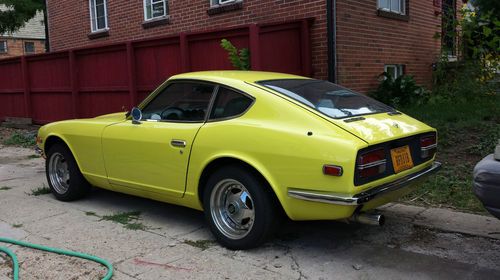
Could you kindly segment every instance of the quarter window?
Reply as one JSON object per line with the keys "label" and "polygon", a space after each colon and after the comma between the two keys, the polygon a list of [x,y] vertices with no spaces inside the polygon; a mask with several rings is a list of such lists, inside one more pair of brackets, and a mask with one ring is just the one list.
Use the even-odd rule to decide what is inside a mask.
{"label": "quarter window", "polygon": [[406,10],[406,0],[378,0],[378,9],[404,15]]}
{"label": "quarter window", "polygon": [[144,16],[146,21],[167,16],[168,14],[168,4],[167,0],[144,0]]}
{"label": "quarter window", "polygon": [[229,89],[222,87],[218,91],[216,99],[210,115],[210,119],[218,119],[229,118],[234,117],[240,115],[246,111],[253,102],[253,99],[244,95]]}
{"label": "quarter window", "polygon": [[7,53],[7,41],[0,41],[0,53]]}
{"label": "quarter window", "polygon": [[25,53],[29,54],[30,53],[34,53],[35,51],[35,46],[34,42],[26,42],[25,41],[24,46]]}
{"label": "quarter window", "polygon": [[393,80],[396,79],[401,76],[404,75],[404,65],[398,65],[392,64],[394,65],[385,65],[384,68],[384,72],[388,74]]}
{"label": "quarter window", "polygon": [[89,0],[90,13],[91,21],[91,28],[92,32],[96,32],[108,29],[107,14],[106,0]]}
{"label": "quarter window", "polygon": [[197,122],[204,121],[208,110],[208,108],[214,89],[214,85],[186,82],[170,84],[149,103],[143,108],[143,119],[147,120],[185,122]]}

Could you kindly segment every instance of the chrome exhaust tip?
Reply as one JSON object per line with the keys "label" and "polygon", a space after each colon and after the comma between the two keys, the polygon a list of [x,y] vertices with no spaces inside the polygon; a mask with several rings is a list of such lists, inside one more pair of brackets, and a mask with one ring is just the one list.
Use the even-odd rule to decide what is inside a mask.
{"label": "chrome exhaust tip", "polygon": [[385,218],[384,215],[380,214],[372,213],[359,213],[354,215],[350,218],[350,222],[351,221],[362,224],[377,226],[383,226],[385,222]]}

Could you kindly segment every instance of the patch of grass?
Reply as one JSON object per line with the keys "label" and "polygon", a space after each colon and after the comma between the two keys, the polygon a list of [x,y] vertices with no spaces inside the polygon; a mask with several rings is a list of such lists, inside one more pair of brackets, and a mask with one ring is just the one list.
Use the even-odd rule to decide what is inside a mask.
{"label": "patch of grass", "polygon": [[40,158],[40,156],[35,154],[33,155],[31,155],[27,156],[27,159],[31,159]]}
{"label": "patch of grass", "polygon": [[46,185],[41,185],[43,186],[31,190],[31,195],[36,196],[44,195],[46,194],[50,194],[51,192],[50,188],[45,186]]}
{"label": "patch of grass", "polygon": [[205,250],[209,248],[215,244],[215,242],[211,240],[195,240],[197,241],[189,240],[184,240],[184,243],[194,247],[199,248],[202,250]]}
{"label": "patch of grass", "polygon": [[95,212],[89,211],[88,211],[84,213],[86,214],[84,215],[91,216],[98,216]]}
{"label": "patch of grass", "polygon": [[0,191],[5,190],[10,190],[11,188],[12,187],[3,186],[1,188],[0,186]]}
{"label": "patch of grass", "polygon": [[475,196],[472,189],[473,171],[474,166],[485,156],[494,152],[494,149],[500,138],[500,96],[493,96],[466,103],[458,103],[454,104],[446,103],[418,106],[402,109],[402,111],[432,126],[438,130],[438,149],[436,160],[444,163],[441,171],[429,179],[415,192],[403,198],[402,201],[414,204],[438,207],[448,207],[473,212],[486,213],[481,203]]}
{"label": "patch of grass", "polygon": [[124,225],[125,228],[132,230],[143,230],[147,229],[147,227],[141,223],[136,221],[138,221],[139,220],[141,212],[139,211],[134,211],[130,212],[124,212],[118,213],[111,215],[105,215],[101,217],[101,220],[105,220],[110,221]]}
{"label": "patch of grass", "polygon": [[3,141],[3,144],[8,145],[12,145],[26,147],[30,147],[35,145],[36,144],[35,139],[35,137],[29,133],[22,133],[15,131],[10,137]]}
{"label": "patch of grass", "polygon": [[19,228],[23,226],[23,224],[13,224],[12,226],[15,228]]}

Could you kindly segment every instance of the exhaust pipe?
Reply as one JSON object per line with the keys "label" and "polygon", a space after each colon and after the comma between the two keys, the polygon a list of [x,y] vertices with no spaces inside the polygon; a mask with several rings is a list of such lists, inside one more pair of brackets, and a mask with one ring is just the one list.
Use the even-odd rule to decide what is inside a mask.
{"label": "exhaust pipe", "polygon": [[354,214],[349,220],[357,223],[369,225],[379,226],[383,226],[385,222],[385,218],[384,215],[380,214],[372,213],[357,213],[359,214]]}

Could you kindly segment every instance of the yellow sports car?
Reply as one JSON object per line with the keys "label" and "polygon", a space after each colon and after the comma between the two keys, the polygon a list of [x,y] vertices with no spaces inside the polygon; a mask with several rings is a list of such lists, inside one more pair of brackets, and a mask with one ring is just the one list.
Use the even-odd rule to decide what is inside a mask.
{"label": "yellow sports car", "polygon": [[411,191],[418,181],[440,168],[440,163],[434,161],[437,144],[436,130],[377,101],[332,83],[288,74],[245,71],[209,71],[183,74],[171,77],[140,104],[128,113],[115,113],[94,118],[62,121],[45,125],[38,131],[37,144],[46,157],[46,173],[51,190],[57,199],[67,201],[78,199],[88,193],[91,185],[106,189],[203,210],[211,230],[221,244],[232,249],[244,249],[258,246],[272,234],[283,212],[292,220],[347,220],[375,224],[383,223],[383,216],[368,211]]}

